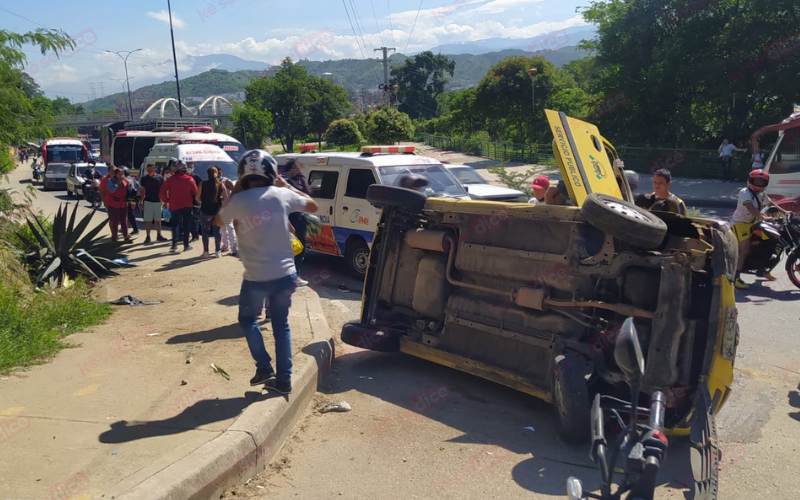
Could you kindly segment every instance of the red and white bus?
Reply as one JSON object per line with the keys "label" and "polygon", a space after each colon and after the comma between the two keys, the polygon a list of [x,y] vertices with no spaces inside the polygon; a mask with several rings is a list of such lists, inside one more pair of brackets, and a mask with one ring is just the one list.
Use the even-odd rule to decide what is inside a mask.
{"label": "red and white bus", "polygon": [[84,144],[77,138],[58,137],[54,138],[46,139],[41,147],[41,151],[44,169],[51,163],[56,163],[69,164],[79,162],[87,162],[89,158],[88,150]]}

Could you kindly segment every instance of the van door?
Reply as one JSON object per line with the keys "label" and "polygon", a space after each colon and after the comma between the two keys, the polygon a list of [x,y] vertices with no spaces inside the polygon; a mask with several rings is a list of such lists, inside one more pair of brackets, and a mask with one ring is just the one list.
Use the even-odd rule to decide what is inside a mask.
{"label": "van door", "polygon": [[370,185],[378,183],[372,167],[345,167],[347,179],[343,195],[338,199],[335,209],[337,226],[345,229],[339,240],[346,240],[352,234],[357,234],[364,238],[366,243],[371,243],[381,212],[366,200],[367,189]]}
{"label": "van door", "polygon": [[317,214],[323,224],[322,233],[314,238],[307,238],[307,242],[313,250],[333,255],[342,255],[342,251],[336,243],[333,230],[337,222],[335,211],[337,192],[342,172],[342,167],[327,166],[323,167],[313,166],[308,174],[308,182],[311,194],[320,207]]}

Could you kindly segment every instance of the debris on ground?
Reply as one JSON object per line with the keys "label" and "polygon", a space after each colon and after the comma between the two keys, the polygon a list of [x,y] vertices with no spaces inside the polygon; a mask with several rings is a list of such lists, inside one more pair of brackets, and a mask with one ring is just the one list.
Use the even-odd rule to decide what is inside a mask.
{"label": "debris on ground", "polygon": [[185,380],[181,380],[181,385],[184,386],[188,384],[189,383]]}
{"label": "debris on ground", "polygon": [[343,401],[336,403],[330,402],[321,407],[318,411],[321,413],[336,412],[348,412],[352,410],[351,406],[345,401]]}
{"label": "debris on ground", "polygon": [[339,291],[345,293],[346,293],[350,292],[349,288],[345,285],[344,284],[340,284],[338,288]]}
{"label": "debris on ground", "polygon": [[230,377],[225,370],[220,367],[219,367],[213,363],[211,363],[210,366],[214,371],[222,376],[228,380],[230,380]]}
{"label": "debris on ground", "polygon": [[149,305],[160,304],[164,301],[141,301],[130,295],[125,295],[116,300],[107,302],[107,303],[115,305],[127,305],[132,306]]}

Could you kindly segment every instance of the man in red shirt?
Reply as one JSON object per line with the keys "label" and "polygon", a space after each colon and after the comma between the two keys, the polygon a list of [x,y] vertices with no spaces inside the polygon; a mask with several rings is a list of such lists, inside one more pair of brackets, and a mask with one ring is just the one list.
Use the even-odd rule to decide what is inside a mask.
{"label": "man in red shirt", "polygon": [[165,181],[160,190],[160,197],[162,202],[167,203],[172,219],[172,251],[177,251],[179,227],[180,228],[185,252],[192,249],[189,244],[190,228],[193,221],[192,210],[194,199],[197,192],[197,186],[194,180],[187,173],[186,164],[179,159],[175,166],[175,174]]}

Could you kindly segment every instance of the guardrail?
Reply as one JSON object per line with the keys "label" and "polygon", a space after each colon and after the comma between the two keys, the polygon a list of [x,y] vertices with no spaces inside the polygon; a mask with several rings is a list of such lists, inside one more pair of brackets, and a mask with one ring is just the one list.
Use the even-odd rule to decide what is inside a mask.
{"label": "guardrail", "polygon": [[[660,168],[667,168],[676,177],[718,179],[722,178],[722,167],[719,160],[719,154],[716,150],[700,149],[636,147],[630,146],[615,146],[627,169],[649,174]],[[414,140],[431,146],[506,162],[515,162],[544,165],[556,165],[551,144],[519,144],[504,142],[493,142],[434,135],[427,133],[417,133]],[[751,168],[750,154],[742,153],[733,157],[732,174],[736,179],[744,181]]]}
{"label": "guardrail", "polygon": [[53,123],[57,124],[64,123],[97,123],[95,122],[109,123],[124,120],[128,117],[114,113],[112,114],[100,114],[78,115],[60,115],[54,117]]}

